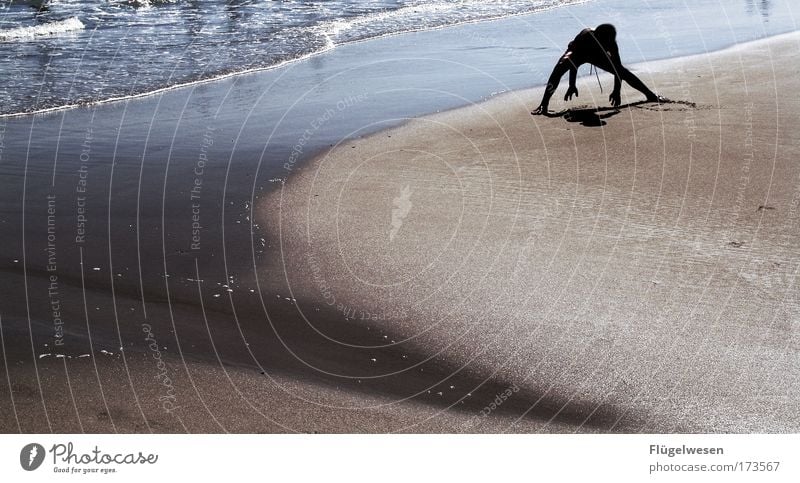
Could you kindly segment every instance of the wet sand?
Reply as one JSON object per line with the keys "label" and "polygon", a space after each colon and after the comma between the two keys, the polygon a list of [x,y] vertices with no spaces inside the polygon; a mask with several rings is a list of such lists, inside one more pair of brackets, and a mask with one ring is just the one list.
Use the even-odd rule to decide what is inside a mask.
{"label": "wet sand", "polygon": [[[251,162],[263,158],[263,143],[238,143],[258,127],[238,132],[218,118],[206,127],[207,112],[187,117],[152,102],[112,105],[95,121],[92,109],[68,112],[62,143],[29,143],[39,117],[13,123],[4,138],[4,148],[25,171],[8,171],[3,226],[2,366],[0,429],[9,432],[151,431],[232,432],[611,432],[797,432],[799,427],[797,244],[800,191],[797,82],[792,61],[800,36],[792,34],[716,53],[637,66],[636,72],[659,93],[682,103],[639,104],[636,93],[623,87],[625,107],[611,111],[593,78],[581,79],[579,102],[551,104],[561,116],[531,118],[541,90],[516,91],[480,104],[414,120],[398,128],[340,144],[309,163],[299,163],[283,185]],[[90,234],[78,243],[82,155],[87,153]],[[70,168],[48,187],[55,159],[70,159]],[[157,128],[175,117],[191,135]],[[228,161],[202,166],[204,157]],[[193,234],[194,214],[203,227]],[[114,132],[126,133],[122,148]]]}

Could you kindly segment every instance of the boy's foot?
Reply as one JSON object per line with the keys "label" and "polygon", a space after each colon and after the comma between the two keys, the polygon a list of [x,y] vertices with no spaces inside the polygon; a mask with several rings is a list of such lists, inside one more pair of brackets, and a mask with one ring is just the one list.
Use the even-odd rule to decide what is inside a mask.
{"label": "boy's foot", "polygon": [[653,102],[664,103],[668,101],[669,100],[664,97],[656,94],[654,94],[647,96],[647,102]]}
{"label": "boy's foot", "polygon": [[531,115],[546,115],[548,111],[548,107],[546,106],[540,105],[533,111],[531,111]]}

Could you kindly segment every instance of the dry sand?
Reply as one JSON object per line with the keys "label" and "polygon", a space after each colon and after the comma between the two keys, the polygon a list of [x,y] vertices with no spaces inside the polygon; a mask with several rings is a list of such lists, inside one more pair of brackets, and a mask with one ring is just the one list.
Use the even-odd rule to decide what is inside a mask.
{"label": "dry sand", "polygon": [[[480,421],[475,430],[530,431],[564,430],[685,431],[798,431],[800,293],[797,286],[800,185],[797,51],[799,35],[794,34],[706,55],[639,66],[637,73],[659,93],[681,103],[637,104],[639,93],[623,87],[628,105],[618,110],[588,107],[608,104],[590,76],[579,87],[583,107],[553,103],[550,110],[571,108],[564,118],[531,117],[541,91],[515,92],[493,101],[424,118],[362,140],[344,142],[308,166],[262,206],[267,224],[280,227],[283,269],[298,299],[334,302],[358,324],[380,331],[399,346],[449,364],[453,377],[521,388],[492,417]],[[393,377],[394,365],[368,372]],[[476,389],[455,383],[459,398]],[[347,345],[332,326],[326,335]],[[361,312],[378,321],[360,323]]]}

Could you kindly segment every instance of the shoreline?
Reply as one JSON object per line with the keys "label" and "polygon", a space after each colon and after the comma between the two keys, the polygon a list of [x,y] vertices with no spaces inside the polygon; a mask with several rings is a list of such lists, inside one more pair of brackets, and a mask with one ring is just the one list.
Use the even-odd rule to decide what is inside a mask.
{"label": "shoreline", "polygon": [[[588,5],[589,12],[600,12],[615,8],[615,1],[598,2],[594,5],[588,0],[584,0],[570,5],[555,5],[532,12],[518,13],[483,19],[459,22],[454,24],[385,34],[374,37],[329,46],[321,50],[305,54],[297,58],[285,60],[273,65],[252,68],[239,71],[224,73],[207,78],[199,79],[162,87],[154,90],[135,94],[107,98],[81,104],[70,104],[29,111],[0,114],[0,119],[16,119],[28,116],[45,116],[75,109],[93,109],[107,104],[124,103],[141,99],[146,99],[185,89],[192,90],[203,85],[280,70],[327,54],[337,49],[344,49],[361,44],[389,40],[396,37],[419,34],[434,33],[438,31],[462,28],[480,24],[500,23],[515,19],[540,20],[541,16],[557,10],[568,10]],[[760,32],[758,39],[728,39],[721,44],[715,45],[709,50],[697,50],[686,53],[674,47],[669,47],[675,52],[665,52],[643,61],[632,62],[631,65],[635,65],[658,61],[703,55],[734,47],[738,45],[782,35],[790,34],[794,31],[788,27],[776,32]],[[530,84],[521,86],[515,86],[512,90],[522,90],[540,87],[545,84]],[[421,111],[416,115],[428,115],[431,111]],[[457,108],[461,106],[452,106],[447,109]]]}
{"label": "shoreline", "polygon": [[[637,72],[661,71],[673,64],[698,61],[709,55],[732,53],[740,49],[754,48],[776,42],[792,39],[800,34],[800,30],[777,34],[758,39],[740,42],[707,52],[655,59],[625,66]],[[400,123],[365,135],[342,139],[339,144],[343,144],[380,136],[386,132],[393,131],[421,118],[430,118],[476,107],[489,102],[504,100],[511,97],[522,97],[526,94],[538,94],[523,102],[533,102],[529,99],[540,98],[544,83],[502,92],[478,101],[433,112],[429,112],[405,119]],[[312,162],[325,156],[327,152],[337,148],[330,146],[310,154],[304,161]],[[586,80],[594,78],[591,74],[579,74],[577,80],[588,86],[592,84]],[[551,116],[558,117],[565,115],[573,109],[566,107],[560,111],[551,112]],[[611,81],[614,77],[609,73],[604,71],[599,74],[600,80]],[[664,104],[680,104],[687,102],[677,98],[668,100]],[[600,98],[596,109],[601,110],[608,106],[602,106],[604,99]],[[559,88],[563,88],[566,82],[566,74]],[[646,103],[643,99],[635,102]],[[579,105],[578,109],[588,107]]]}

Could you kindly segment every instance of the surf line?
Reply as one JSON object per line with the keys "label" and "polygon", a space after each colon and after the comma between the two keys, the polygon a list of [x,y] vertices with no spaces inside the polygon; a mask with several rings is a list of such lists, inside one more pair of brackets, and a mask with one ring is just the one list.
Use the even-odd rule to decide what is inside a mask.
{"label": "surf line", "polygon": [[227,79],[232,77],[277,69],[288,65],[306,60],[312,57],[320,55],[334,49],[336,45],[331,45],[317,51],[311,52],[295,58],[282,61],[276,64],[226,73],[202,79],[198,79],[171,85],[144,92],[89,101],[56,106],[35,110],[0,114],[0,118],[13,118],[31,115],[47,114],[66,110],[132,100],[162,94],[174,90],[202,85]]}

